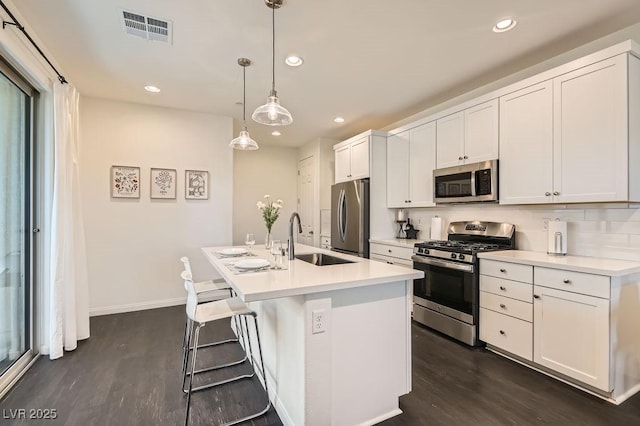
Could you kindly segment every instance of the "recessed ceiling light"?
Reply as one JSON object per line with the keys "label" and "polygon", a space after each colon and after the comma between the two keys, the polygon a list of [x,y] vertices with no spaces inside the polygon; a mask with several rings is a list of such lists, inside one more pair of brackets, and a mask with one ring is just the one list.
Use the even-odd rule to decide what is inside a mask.
{"label": "recessed ceiling light", "polygon": [[144,86],[144,89],[149,92],[156,93],[160,92],[160,90],[158,87],[151,85],[146,85],[148,86]]}
{"label": "recessed ceiling light", "polygon": [[277,131],[273,131],[272,134],[274,136],[280,136],[281,134],[280,132],[276,130]]}
{"label": "recessed ceiling light", "polygon": [[336,123],[342,123],[346,120],[342,117],[338,116],[339,117],[335,117],[333,121]]}
{"label": "recessed ceiling light", "polygon": [[504,32],[513,29],[516,25],[517,21],[513,18],[504,18],[495,23],[493,30],[495,32]]}
{"label": "recessed ceiling light", "polygon": [[290,55],[285,59],[285,63],[290,66],[293,67],[297,67],[302,65],[304,60],[300,57],[296,55]]}

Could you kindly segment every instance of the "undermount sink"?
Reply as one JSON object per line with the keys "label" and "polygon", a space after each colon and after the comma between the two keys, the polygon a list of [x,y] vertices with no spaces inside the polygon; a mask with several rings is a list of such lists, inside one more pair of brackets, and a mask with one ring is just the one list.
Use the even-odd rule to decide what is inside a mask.
{"label": "undermount sink", "polygon": [[296,255],[295,258],[314,265],[319,266],[335,265],[340,264],[355,263],[352,261],[341,258],[329,255],[322,253],[311,253],[309,254],[304,254]]}

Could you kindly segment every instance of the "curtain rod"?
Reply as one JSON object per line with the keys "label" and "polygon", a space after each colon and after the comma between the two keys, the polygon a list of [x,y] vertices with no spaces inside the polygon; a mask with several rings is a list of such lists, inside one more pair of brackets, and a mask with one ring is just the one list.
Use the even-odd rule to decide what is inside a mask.
{"label": "curtain rod", "polygon": [[59,72],[27,32],[24,27],[18,21],[4,3],[4,2],[0,0],[0,5],[9,16],[12,21],[7,21],[3,20],[2,25],[3,31],[9,25],[14,26],[20,30],[38,52],[45,60],[58,76],[58,80],[63,84],[68,83],[64,76]]}

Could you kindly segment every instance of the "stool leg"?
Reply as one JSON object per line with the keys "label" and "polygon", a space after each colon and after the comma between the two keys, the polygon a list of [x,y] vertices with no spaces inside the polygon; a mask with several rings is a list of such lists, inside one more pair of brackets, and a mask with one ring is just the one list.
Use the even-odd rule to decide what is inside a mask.
{"label": "stool leg", "polygon": [[183,361],[183,375],[182,386],[183,392],[187,392],[185,388],[187,375],[187,370],[189,359],[189,353],[192,351],[188,348],[193,340],[194,328],[194,322],[191,320],[189,320],[189,329],[187,337],[187,346],[184,354]]}
{"label": "stool leg", "polygon": [[[192,327],[191,320],[187,317],[185,323],[185,329],[183,341],[183,354],[182,367],[182,371],[183,381],[185,376],[187,365],[188,354],[190,350],[189,348],[190,344],[190,336]],[[184,382],[183,385],[184,387]]]}
{"label": "stool leg", "polygon": [[250,364],[251,365],[253,366],[254,362],[252,354],[251,345],[251,340],[250,335],[248,331],[248,327],[246,319],[246,315],[242,315],[242,319],[244,322],[245,329],[247,333],[248,347],[248,353],[246,350],[247,348],[245,347],[245,351],[248,355]]}
{"label": "stool leg", "polygon": [[200,329],[206,324],[198,324],[195,329],[194,342],[194,348],[193,352],[191,370],[191,374],[189,380],[187,395],[186,411],[185,418],[185,426],[188,426],[189,415],[190,401],[191,397],[194,373],[196,363],[197,353],[197,347],[199,336]]}

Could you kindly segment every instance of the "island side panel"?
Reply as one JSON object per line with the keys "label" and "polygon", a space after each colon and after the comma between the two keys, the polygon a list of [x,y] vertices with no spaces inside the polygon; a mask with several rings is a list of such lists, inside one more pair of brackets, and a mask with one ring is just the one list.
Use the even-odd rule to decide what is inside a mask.
{"label": "island side panel", "polygon": [[[307,414],[318,413],[330,406],[331,410],[330,425],[373,424],[401,413],[397,399],[410,391],[411,366],[410,361],[410,307],[408,296],[412,286],[406,280],[390,283],[317,294],[307,296],[307,379]],[[312,311],[329,307],[328,327],[324,333],[312,334]],[[331,377],[330,383],[314,373],[316,367],[320,375],[330,367]],[[330,424],[325,421],[316,423],[316,418],[309,415],[307,424]],[[320,385],[316,387],[309,387],[312,382]],[[330,386],[330,392],[325,392],[326,386]],[[330,344],[330,354],[325,347]],[[331,399],[330,403],[326,400],[327,394]]]}
{"label": "island side panel", "polygon": [[[305,392],[305,332],[304,321],[305,303],[304,296],[294,296],[259,302],[252,302],[248,305],[257,312],[268,387],[271,401],[284,425],[307,425],[306,419]],[[251,343],[253,348],[257,348],[257,340],[252,326],[250,326]],[[259,358],[256,350],[253,357],[257,359],[259,366]]]}
{"label": "island side panel", "polygon": [[620,404],[640,390],[640,310],[638,306],[640,302],[640,274],[632,274],[624,277],[612,277],[610,326],[611,334],[610,338],[611,362],[611,374],[613,378],[614,388],[612,398],[616,404]]}

